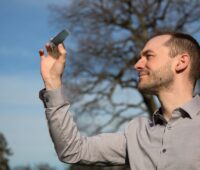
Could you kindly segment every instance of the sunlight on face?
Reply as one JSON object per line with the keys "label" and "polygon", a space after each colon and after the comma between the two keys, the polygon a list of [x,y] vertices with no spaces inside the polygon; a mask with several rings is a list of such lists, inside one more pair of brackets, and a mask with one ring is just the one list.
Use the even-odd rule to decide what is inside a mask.
{"label": "sunlight on face", "polygon": [[153,94],[155,94],[160,90],[164,88],[166,89],[167,88],[173,83],[174,77],[173,73],[171,69],[171,63],[166,63],[165,65],[155,70],[148,70],[148,74],[145,76],[141,77],[138,83],[138,89],[143,92]]}
{"label": "sunlight on face", "polygon": [[138,62],[136,63],[135,67],[138,72],[139,72],[139,76],[138,89],[143,92],[152,94],[156,94],[162,89],[167,89],[172,84],[174,79],[174,75],[172,69],[172,58],[169,57],[169,48],[162,44],[164,44],[171,37],[167,36],[158,36],[148,41],[141,53],[141,56]]}

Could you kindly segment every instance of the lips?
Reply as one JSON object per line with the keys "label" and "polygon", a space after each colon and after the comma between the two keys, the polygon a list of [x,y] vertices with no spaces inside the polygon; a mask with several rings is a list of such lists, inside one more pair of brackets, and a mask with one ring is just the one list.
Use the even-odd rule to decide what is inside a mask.
{"label": "lips", "polygon": [[144,75],[149,75],[149,72],[147,71],[143,71],[139,72],[139,77],[146,76]]}
{"label": "lips", "polygon": [[148,74],[141,73],[143,74],[139,74],[139,77],[147,75]]}

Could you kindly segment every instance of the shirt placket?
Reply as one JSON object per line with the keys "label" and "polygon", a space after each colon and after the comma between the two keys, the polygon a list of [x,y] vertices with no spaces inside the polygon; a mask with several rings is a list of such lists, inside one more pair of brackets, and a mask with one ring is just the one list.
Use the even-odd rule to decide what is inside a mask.
{"label": "shirt placket", "polygon": [[164,127],[162,139],[160,153],[160,158],[159,165],[157,169],[160,170],[164,170],[166,166],[167,167],[168,167],[167,164],[169,164],[170,156],[169,154],[170,150],[169,152],[170,147],[168,146],[172,145],[170,143],[170,134],[173,133],[173,128],[175,124],[176,124],[178,120],[180,120],[181,115],[179,111],[173,111],[171,119],[168,121],[169,122],[163,125]]}
{"label": "shirt placket", "polygon": [[172,126],[170,120],[169,122],[163,125],[163,132],[162,136],[161,145],[159,153],[159,160],[157,168],[157,170],[163,170],[164,168],[165,166],[166,168],[167,161],[168,159],[167,158],[169,146],[170,133],[172,129]]}

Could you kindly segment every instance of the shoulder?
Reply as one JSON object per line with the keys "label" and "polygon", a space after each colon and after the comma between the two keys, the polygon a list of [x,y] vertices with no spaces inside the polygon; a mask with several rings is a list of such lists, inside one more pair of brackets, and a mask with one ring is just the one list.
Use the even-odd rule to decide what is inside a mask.
{"label": "shoulder", "polygon": [[129,122],[129,126],[135,125],[133,126],[137,125],[148,124],[150,123],[150,119],[146,116],[139,116],[133,119]]}
{"label": "shoulder", "polygon": [[137,131],[137,130],[146,128],[150,126],[151,125],[151,121],[148,117],[144,116],[140,116],[138,117],[137,117],[131,120],[128,125],[126,129],[126,132],[131,131]]}

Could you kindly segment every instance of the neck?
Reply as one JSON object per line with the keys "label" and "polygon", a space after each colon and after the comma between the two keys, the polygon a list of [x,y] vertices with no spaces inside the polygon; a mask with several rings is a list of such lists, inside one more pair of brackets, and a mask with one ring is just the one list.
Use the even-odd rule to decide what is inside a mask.
{"label": "neck", "polygon": [[177,85],[174,85],[166,89],[160,91],[157,95],[158,98],[161,104],[161,108],[164,116],[167,121],[171,118],[173,110],[174,110],[177,108],[182,106],[186,103],[192,99],[193,95],[193,87],[186,83],[183,83],[186,85],[181,84],[180,86],[180,84],[176,86]]}

